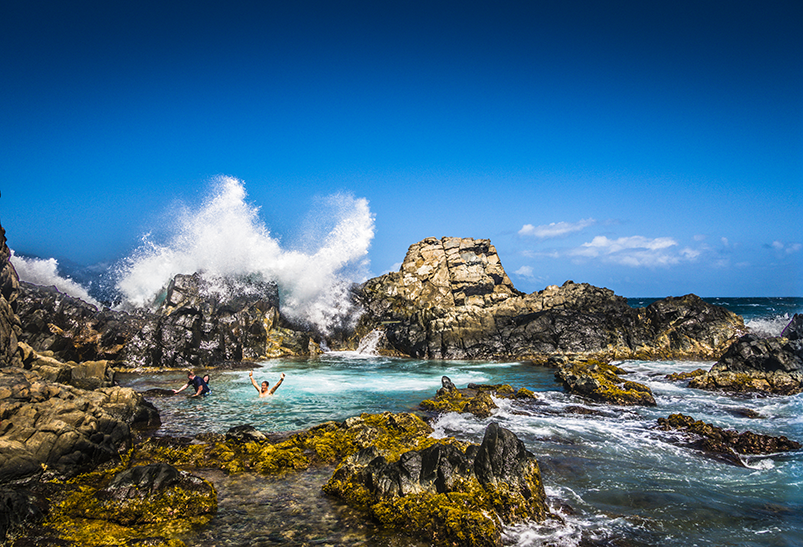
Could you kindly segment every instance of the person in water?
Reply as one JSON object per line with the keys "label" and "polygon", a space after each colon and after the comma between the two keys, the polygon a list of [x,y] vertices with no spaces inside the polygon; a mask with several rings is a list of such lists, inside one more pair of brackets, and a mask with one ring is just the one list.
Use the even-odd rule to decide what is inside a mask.
{"label": "person in water", "polygon": [[208,394],[211,390],[203,378],[196,376],[193,371],[188,371],[187,375],[188,379],[187,383],[181,388],[177,390],[173,390],[174,394],[176,394],[191,386],[192,386],[195,392],[191,397],[196,397]]}
{"label": "person in water", "polygon": [[253,372],[251,371],[249,375],[251,382],[258,392],[260,398],[270,396],[277,390],[282,383],[285,377],[283,372],[279,380],[272,389],[269,389],[269,384],[266,380],[261,383],[261,386],[257,384],[253,377]]}

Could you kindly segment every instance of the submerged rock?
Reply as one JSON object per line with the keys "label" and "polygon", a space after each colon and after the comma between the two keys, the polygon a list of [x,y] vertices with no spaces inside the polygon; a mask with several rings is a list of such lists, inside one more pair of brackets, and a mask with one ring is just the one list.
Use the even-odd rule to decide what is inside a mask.
{"label": "submerged rock", "polygon": [[759,392],[782,395],[791,395],[803,392],[803,315],[796,314],[780,337],[762,338],[752,334],[748,334],[738,339],[712,367],[709,372],[691,380],[689,387],[713,390],[722,390],[736,392]]}
{"label": "submerged rock", "polygon": [[542,521],[547,517],[546,499],[536,459],[513,433],[492,422],[487,428],[481,445],[462,446],[446,440],[420,450],[406,452],[397,458],[389,457],[374,447],[367,448],[346,459],[336,470],[324,488],[325,492],[343,499],[348,504],[365,511],[386,526],[423,539],[435,545],[502,546],[501,525],[529,520]]}
{"label": "submerged rock", "polygon": [[544,363],[554,354],[612,359],[658,359],[681,358],[714,359],[745,329],[742,319],[724,308],[707,304],[694,295],[665,299],[638,310],[630,307],[625,299],[606,289],[568,281],[561,287],[551,286],[539,292],[526,295],[516,290],[504,270],[495,249],[488,239],[447,238],[428,238],[410,247],[400,270],[370,280],[361,286],[356,296],[366,310],[356,330],[361,336],[380,328],[384,333],[385,352],[421,358],[450,359],[530,359]]}
{"label": "submerged rock", "polygon": [[689,446],[710,454],[717,458],[739,466],[745,466],[738,455],[758,455],[797,450],[801,448],[801,444],[782,436],[777,437],[758,434],[748,431],[740,433],[732,430],[726,430],[682,414],[673,414],[666,418],[658,418],[658,424],[661,429],[668,430],[680,430],[689,436]]}
{"label": "submerged rock", "polygon": [[656,402],[649,387],[640,383],[621,379],[619,374],[627,374],[624,370],[614,365],[595,361],[574,361],[561,365],[556,373],[556,377],[561,380],[568,391],[598,402],[621,405],[642,405],[655,406]]}

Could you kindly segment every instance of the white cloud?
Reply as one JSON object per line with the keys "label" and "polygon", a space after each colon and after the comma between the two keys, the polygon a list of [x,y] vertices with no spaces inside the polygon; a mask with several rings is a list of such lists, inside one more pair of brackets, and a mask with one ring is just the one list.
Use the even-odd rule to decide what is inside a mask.
{"label": "white cloud", "polygon": [[526,224],[518,231],[519,235],[536,237],[541,239],[554,238],[581,231],[587,227],[596,224],[596,220],[591,218],[584,219],[574,223],[564,222],[551,223],[546,225],[535,226],[531,224]]}
{"label": "white cloud", "polygon": [[776,240],[772,243],[772,247],[778,250],[780,250],[784,248],[784,246],[782,242]]}
{"label": "white cloud", "polygon": [[581,247],[574,249],[570,254],[581,257],[594,258],[601,258],[606,261],[632,267],[645,267],[667,266],[676,264],[682,261],[692,261],[699,256],[700,252],[686,247],[678,252],[672,249],[679,244],[672,238],[667,237],[653,238],[648,238],[641,236],[633,236],[610,239],[605,236],[595,236],[591,242],[584,243]]}
{"label": "white cloud", "polygon": [[514,272],[515,275],[526,278],[530,279],[534,278],[533,268],[529,266],[523,266]]}

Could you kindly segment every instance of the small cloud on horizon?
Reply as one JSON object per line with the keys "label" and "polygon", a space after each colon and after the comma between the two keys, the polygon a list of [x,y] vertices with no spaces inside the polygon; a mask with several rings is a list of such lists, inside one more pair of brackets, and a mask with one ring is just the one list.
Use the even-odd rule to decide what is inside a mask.
{"label": "small cloud on horizon", "polygon": [[572,223],[563,221],[544,225],[535,226],[531,224],[526,224],[517,232],[521,236],[530,236],[542,239],[561,237],[569,234],[581,231],[587,227],[594,225],[598,222],[594,218],[589,218]]}
{"label": "small cloud on horizon", "polygon": [[591,242],[587,242],[569,253],[574,256],[588,258],[602,258],[607,261],[630,267],[650,267],[674,265],[682,261],[690,261],[695,259],[699,256],[700,252],[689,248],[685,248],[676,253],[669,250],[679,244],[671,237],[648,238],[641,236],[633,236],[610,239],[605,236],[595,236]]}

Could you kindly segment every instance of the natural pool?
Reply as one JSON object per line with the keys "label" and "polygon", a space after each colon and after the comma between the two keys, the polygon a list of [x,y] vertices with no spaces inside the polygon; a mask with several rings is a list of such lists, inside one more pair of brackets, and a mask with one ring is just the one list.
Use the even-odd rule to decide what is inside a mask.
{"label": "natural pool", "polygon": [[[669,373],[710,367],[711,363],[669,362],[625,362],[620,366],[632,372],[629,378],[651,386],[659,406],[652,408],[630,408],[590,404],[565,392],[554,377],[554,370],[525,363],[493,363],[392,359],[348,353],[329,353],[314,359],[269,361],[259,364],[253,376],[274,383],[284,371],[286,380],[273,397],[259,400],[246,371],[213,372],[212,395],[201,400],[179,396],[151,399],[160,411],[164,424],[159,434],[192,435],[203,432],[224,432],[234,425],[251,424],[263,431],[290,431],[367,412],[414,410],[421,400],[434,396],[445,374],[460,388],[469,383],[506,383],[537,392],[538,403],[522,406],[499,400],[499,409],[489,420],[454,414],[441,415],[433,424],[438,436],[452,435],[478,443],[488,422],[495,421],[515,432],[539,459],[545,484],[555,511],[565,519],[562,525],[523,524],[506,530],[510,545],[585,545],[670,546],[705,545],[791,546],[803,544],[803,452],[747,458],[743,468],[716,461],[673,443],[673,435],[655,428],[657,418],[680,412],[724,428],[779,435],[803,442],[803,395],[788,397],[737,397],[688,389],[663,377]],[[188,545],[364,545],[372,547],[414,545],[409,539],[390,536],[363,523],[359,515],[319,492],[331,470],[324,469],[282,478],[230,477],[211,471],[209,477],[220,489],[220,514],[199,535],[184,539]],[[181,373],[121,376],[120,382],[141,391],[152,388],[179,388],[187,378]]]}

